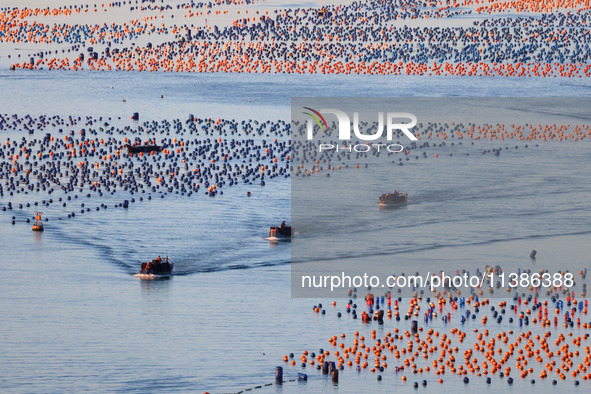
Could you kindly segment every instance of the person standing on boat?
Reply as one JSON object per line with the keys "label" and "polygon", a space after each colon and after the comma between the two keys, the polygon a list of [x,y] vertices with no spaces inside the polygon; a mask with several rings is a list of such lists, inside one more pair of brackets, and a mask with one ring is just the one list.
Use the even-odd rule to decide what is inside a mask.
{"label": "person standing on boat", "polygon": [[282,229],[286,227],[285,221],[283,221],[280,226],[281,230]]}

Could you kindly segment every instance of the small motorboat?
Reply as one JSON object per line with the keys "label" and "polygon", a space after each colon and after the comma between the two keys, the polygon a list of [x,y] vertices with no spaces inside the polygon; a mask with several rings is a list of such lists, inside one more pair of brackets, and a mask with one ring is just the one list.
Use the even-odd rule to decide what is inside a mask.
{"label": "small motorboat", "polygon": [[329,11],[325,8],[321,8],[321,9],[317,11],[317,16],[321,18],[328,18],[332,16],[332,12]]}
{"label": "small motorboat", "polygon": [[326,7],[323,6],[323,0],[321,0],[320,8],[317,12],[318,17],[325,18],[331,17],[332,16],[332,12],[329,12]]}
{"label": "small motorboat", "polygon": [[42,232],[44,231],[44,227],[42,222],[41,217],[42,212],[35,212],[36,216],[35,221],[32,227],[32,231]]}
{"label": "small motorboat", "polygon": [[387,206],[397,206],[406,204],[407,202],[408,193],[401,193],[397,191],[392,192],[394,193],[387,193],[379,196],[380,205]]}
{"label": "small motorboat", "polygon": [[126,148],[127,148],[129,153],[150,153],[154,151],[155,152],[160,152],[162,151],[162,147],[157,145],[134,145],[126,144]]}
{"label": "small motorboat", "polygon": [[165,277],[171,277],[174,265],[167,256],[164,260],[160,256],[150,262],[142,263],[140,272],[134,276],[151,279]]}
{"label": "small motorboat", "polygon": [[286,226],[284,221],[280,226],[275,227],[271,227],[269,233],[269,239],[272,240],[284,239],[287,240],[291,239],[292,235],[292,230],[291,226]]}

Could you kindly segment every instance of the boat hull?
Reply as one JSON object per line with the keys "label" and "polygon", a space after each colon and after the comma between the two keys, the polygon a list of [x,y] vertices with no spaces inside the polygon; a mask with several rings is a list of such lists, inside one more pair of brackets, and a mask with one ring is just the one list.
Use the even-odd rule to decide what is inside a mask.
{"label": "boat hull", "polygon": [[129,153],[150,153],[154,151],[155,152],[160,152],[162,151],[162,147],[161,146],[153,145],[140,145],[134,146],[127,144],[126,145],[126,149],[127,147]]}
{"label": "boat hull", "polygon": [[274,238],[277,239],[291,239],[292,235],[292,231],[291,227],[287,226],[285,227],[271,227],[270,229],[269,236],[272,240]]}
{"label": "boat hull", "polygon": [[138,275],[145,275],[157,277],[166,277],[171,276],[174,268],[174,264],[166,261],[159,262],[157,261],[153,261],[148,263],[142,263],[141,269]]}
{"label": "boat hull", "polygon": [[407,193],[397,193],[389,194],[391,193],[387,193],[380,196],[379,197],[379,201],[380,205],[385,206],[397,206],[404,205],[407,203],[408,195]]}

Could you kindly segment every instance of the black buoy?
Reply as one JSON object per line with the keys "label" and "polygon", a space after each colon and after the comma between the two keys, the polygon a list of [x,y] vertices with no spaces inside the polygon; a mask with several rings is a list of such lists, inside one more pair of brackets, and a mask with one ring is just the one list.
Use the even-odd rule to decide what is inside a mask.
{"label": "black buoy", "polygon": [[275,381],[279,384],[283,382],[283,369],[281,366],[277,366],[276,368]]}
{"label": "black buoy", "polygon": [[334,369],[331,371],[332,381],[333,382],[338,382],[339,378],[339,371],[338,369]]}

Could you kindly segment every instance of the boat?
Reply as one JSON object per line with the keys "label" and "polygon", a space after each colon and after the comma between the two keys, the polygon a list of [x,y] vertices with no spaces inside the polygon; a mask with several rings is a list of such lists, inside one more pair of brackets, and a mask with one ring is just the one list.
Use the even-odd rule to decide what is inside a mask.
{"label": "boat", "polygon": [[396,206],[403,205],[407,203],[408,193],[401,193],[397,191],[392,192],[394,193],[386,193],[379,196],[380,205],[389,206]]}
{"label": "boat", "polygon": [[32,231],[42,232],[44,231],[44,227],[42,222],[41,220],[41,216],[42,212],[35,212],[36,216],[35,221],[32,227]]}
{"label": "boat", "polygon": [[317,11],[317,16],[321,18],[327,18],[332,16],[332,12],[329,11],[324,7]]}
{"label": "boat", "polygon": [[292,235],[292,230],[291,226],[286,226],[284,221],[280,226],[272,227],[270,228],[269,235],[269,239],[273,240],[282,239],[291,239]]}
{"label": "boat", "polygon": [[323,0],[321,0],[320,8],[317,12],[318,17],[324,18],[326,17],[330,17],[332,16],[332,12],[329,12],[323,5]]}
{"label": "boat", "polygon": [[157,145],[135,145],[125,144],[126,148],[127,148],[129,153],[150,153],[154,151],[156,152],[160,152],[162,151],[162,147]]}
{"label": "boat", "polygon": [[164,260],[160,256],[150,262],[146,262],[141,264],[141,269],[139,273],[134,275],[143,278],[147,278],[168,277],[172,275],[174,265],[167,256]]}

